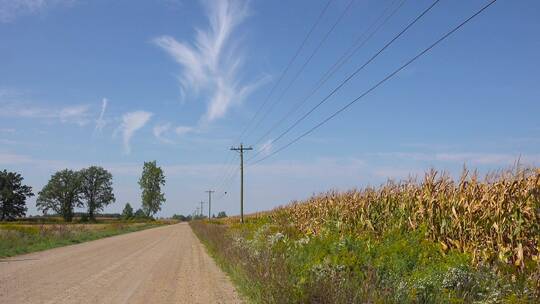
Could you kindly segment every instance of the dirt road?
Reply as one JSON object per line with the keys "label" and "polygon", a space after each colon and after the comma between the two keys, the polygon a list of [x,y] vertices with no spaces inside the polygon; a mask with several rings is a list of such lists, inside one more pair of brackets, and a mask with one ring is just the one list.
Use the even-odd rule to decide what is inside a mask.
{"label": "dirt road", "polygon": [[45,303],[50,304],[71,303],[237,303],[242,302],[228,278],[216,265],[206,252],[187,224],[178,224],[141,231],[71,246],[15,257],[0,261],[0,303],[4,304]]}

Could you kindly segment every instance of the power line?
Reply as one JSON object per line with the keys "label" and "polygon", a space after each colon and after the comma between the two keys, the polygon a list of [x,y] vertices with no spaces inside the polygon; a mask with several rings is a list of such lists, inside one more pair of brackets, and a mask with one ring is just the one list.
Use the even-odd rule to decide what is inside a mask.
{"label": "power line", "polygon": [[[222,187],[220,188],[221,190],[222,191],[226,193],[228,191],[226,191],[231,185],[233,181],[234,181],[238,174],[238,171],[233,169],[232,174],[230,174],[228,178],[224,183]],[[220,198],[224,196],[223,194]],[[234,169],[236,169],[235,167]]]}
{"label": "power line", "polygon": [[322,19],[323,16],[333,0],[328,0],[328,1],[305,37],[293,56],[289,61],[286,67],[281,74],[277,81],[273,86],[266,97],[263,103],[259,107],[256,112],[251,118],[236,142],[237,142],[242,138],[249,128],[254,120],[259,114],[266,105],[277,88],[289,70],[293,63],[299,55],[302,50],[312,34]]}
{"label": "power line", "polygon": [[[266,137],[289,117],[293,114],[313,96],[324,84],[370,40],[398,11],[404,4],[407,0],[401,0],[397,7],[387,15],[381,23],[366,37],[366,34],[372,30],[372,28],[376,26],[397,1],[393,1],[389,6],[385,8],[381,14],[355,41],[330,68],[325,72],[311,92],[307,95],[279,120],[270,127],[254,144],[256,147]],[[255,154],[251,159],[255,158]]]}
{"label": "power line", "polygon": [[[335,88],[325,97],[317,104],[313,107],[306,113],[298,119],[290,126],[273,140],[269,143],[271,144],[277,141],[287,134],[301,122],[306,118],[313,112],[328,100],[347,83],[374,60],[406,32],[424,16],[437,4],[441,1],[440,0],[436,0],[428,7],[411,22],[396,35],[363,64],[359,67],[351,74],[347,77]],[[254,156],[255,157],[263,151],[259,150]]]}
{"label": "power line", "polygon": [[226,161],[222,164],[221,168],[219,171],[221,172],[216,179],[216,184],[215,182],[213,188],[218,188],[218,184],[219,185],[224,181],[222,180],[226,177],[226,173],[224,172],[228,172],[230,168],[230,167],[233,163],[232,160],[233,162],[234,155],[229,155],[229,156]]}
{"label": "power line", "polygon": [[231,171],[234,171],[235,165],[234,167],[235,157],[234,155],[230,155],[227,162],[223,165],[222,170],[222,174],[220,174],[217,180],[217,183],[215,183],[213,188],[218,189],[220,189],[227,180],[230,175],[231,175]]}
{"label": "power line", "polygon": [[[286,74],[287,74],[292,65],[299,55],[305,46],[307,42],[318,25],[332,2],[332,0],[328,0],[326,4],[318,16],[315,22],[310,29],[293,56],[289,61],[287,65],[274,85],[269,92],[264,101],[251,118],[244,129],[241,133],[237,140],[233,141],[238,143],[248,130],[255,119],[266,105]],[[226,180],[227,172],[224,176],[220,175],[218,181],[225,177],[225,179],[217,183],[220,185],[227,181]],[[234,168],[233,165],[234,158],[229,158],[228,164],[224,168],[225,170],[228,165]]]}
{"label": "power line", "polygon": [[232,158],[233,162],[232,164],[228,169],[228,170],[224,176],[224,178],[217,188],[216,186],[215,188],[220,192],[230,186],[231,181],[235,176],[237,172],[236,169],[237,168],[235,164],[233,163],[235,162],[237,158],[235,157]]}
{"label": "power line", "polygon": [[[275,102],[271,103],[268,109],[258,121],[255,125],[251,130],[256,130],[260,125],[266,118],[279,102],[281,102],[285,94],[289,90],[299,77],[314,57],[343,18],[349,11],[352,6],[355,0],[350,0],[348,4],[338,18],[333,24],[323,37],[307,59],[288,84],[279,96]],[[246,137],[247,137],[251,134],[249,131]]]}
{"label": "power line", "polygon": [[327,118],[285,145],[266,156],[248,165],[252,165],[258,163],[274,155],[287,148],[329,121],[368,94],[390,79],[419,58],[428,52],[473,19],[480,14],[497,1],[498,0],[492,0],[471,16],[455,27],[440,38],[401,66],[388,75],[369,89],[328,117]]}

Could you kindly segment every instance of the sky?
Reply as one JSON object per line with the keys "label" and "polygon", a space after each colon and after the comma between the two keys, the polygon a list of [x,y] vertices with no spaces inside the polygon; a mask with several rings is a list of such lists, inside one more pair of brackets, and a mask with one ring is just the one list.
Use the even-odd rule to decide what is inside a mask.
{"label": "sky", "polygon": [[[67,168],[75,170],[98,164],[113,173],[116,202],[106,208],[104,212],[120,212],[128,201],[137,209],[141,203],[138,182],[144,161],[156,160],[166,175],[165,202],[157,216],[193,213],[200,202],[209,200],[205,190],[213,189],[212,211],[239,215],[239,154],[229,149],[242,143],[254,149],[245,153],[245,212],[266,210],[322,192],[380,185],[388,179],[400,179],[419,176],[432,167],[457,176],[465,166],[483,173],[513,167],[517,161],[526,166],[540,166],[540,2],[532,0],[514,1],[499,0],[451,36],[324,125],[278,153],[272,154],[367,90],[489,2],[485,0],[459,1],[441,0],[404,33],[288,133],[277,139],[282,132],[329,94],[434,2],[425,0],[301,0],[295,1],[183,0],[0,0],[0,169],[19,172],[37,194],[55,172]],[[39,214],[33,197],[28,200],[28,214]]]}

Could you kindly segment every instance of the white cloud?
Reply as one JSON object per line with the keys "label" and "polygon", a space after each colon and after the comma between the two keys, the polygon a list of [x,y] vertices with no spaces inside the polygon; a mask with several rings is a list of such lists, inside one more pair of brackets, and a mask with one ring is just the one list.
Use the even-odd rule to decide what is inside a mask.
{"label": "white cloud", "polygon": [[448,152],[430,153],[414,152],[410,153],[406,152],[392,152],[388,153],[377,153],[374,155],[385,157],[404,159],[419,161],[434,161],[456,163],[476,165],[504,165],[513,166],[519,159],[522,163],[535,164],[540,163],[540,155],[536,154],[489,153],[475,152]]}
{"label": "white cloud", "polygon": [[203,117],[205,121],[211,121],[224,116],[232,105],[238,104],[258,86],[260,82],[244,85],[238,78],[238,71],[241,67],[243,62],[242,52],[236,47],[237,43],[232,35],[239,24],[241,24],[248,15],[248,9],[247,2],[238,0],[203,1],[208,17],[209,25],[208,29],[196,29],[196,38],[194,43],[179,42],[171,36],[162,36],[154,39],[154,43],[167,52],[183,69],[179,79],[183,95],[205,93],[209,98],[206,113]]}
{"label": "white cloud", "polygon": [[87,124],[89,121],[88,117],[88,113],[89,107],[86,105],[78,105],[76,106],[71,106],[62,108],[58,113],[58,116],[61,122],[66,123],[75,123],[82,126]]}
{"label": "white cloud", "polygon": [[67,106],[60,108],[46,108],[30,104],[15,102],[8,103],[0,101],[0,117],[32,118],[39,119],[58,120],[63,123],[75,123],[82,126],[87,124],[89,121],[89,105],[81,105]]}
{"label": "white cloud", "polygon": [[250,166],[248,164],[247,169],[255,176],[270,178],[290,177],[299,178],[321,178],[326,179],[340,177],[346,177],[352,179],[358,179],[367,173],[372,168],[368,168],[364,160],[356,158],[318,158],[316,159],[307,161],[278,161],[267,163],[261,163]]}
{"label": "white cloud", "polygon": [[[168,123],[160,123],[154,126],[153,131],[154,136],[161,142],[170,144],[175,142],[170,138],[171,132],[179,136],[182,136],[197,130],[193,127],[187,126],[181,126],[173,127],[171,123],[167,122]],[[165,136],[169,133],[169,137]]]}
{"label": "white cloud", "polygon": [[135,132],[145,126],[145,125],[150,119],[153,114],[149,112],[141,111],[131,112],[127,113],[122,116],[122,123],[120,127],[120,132],[121,130],[123,140],[124,148],[125,153],[129,154],[131,151],[130,141]]}
{"label": "white cloud", "polygon": [[42,12],[51,7],[72,4],[76,0],[0,0],[0,22],[10,22],[20,16],[27,15],[31,15],[36,14]]}
{"label": "white cloud", "polygon": [[17,131],[13,128],[0,128],[0,133],[14,133]]}
{"label": "white cloud", "polygon": [[261,156],[265,156],[269,154],[271,151],[273,147],[272,142],[273,144],[273,140],[271,139],[269,139],[259,147],[259,151],[261,154]]}
{"label": "white cloud", "polygon": [[100,115],[96,121],[95,132],[101,132],[105,126],[107,122],[105,121],[104,116],[106,109],[108,105],[108,100],[105,98],[103,98],[102,103]]}
{"label": "white cloud", "polygon": [[29,157],[24,155],[15,154],[11,153],[0,152],[0,165],[11,165],[27,163],[31,162],[33,160]]}
{"label": "white cloud", "polygon": [[173,143],[173,141],[165,137],[164,134],[165,133],[170,130],[171,126],[171,124],[169,123],[161,123],[163,124],[158,124],[154,126],[153,131],[154,136],[160,141],[168,144]]}
{"label": "white cloud", "polygon": [[175,132],[176,134],[181,136],[194,131],[194,129],[193,127],[185,126],[179,126],[175,128]]}
{"label": "white cloud", "polygon": [[516,161],[519,157],[519,155],[488,153],[435,153],[435,159],[440,161],[444,161],[465,163],[488,164],[505,164],[510,165]]}

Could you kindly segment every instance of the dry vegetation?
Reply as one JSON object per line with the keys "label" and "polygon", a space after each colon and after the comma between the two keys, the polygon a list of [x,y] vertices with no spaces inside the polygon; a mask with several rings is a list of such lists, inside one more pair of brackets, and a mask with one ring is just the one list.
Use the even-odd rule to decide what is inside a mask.
{"label": "dry vegetation", "polygon": [[[454,180],[448,175],[431,169],[420,182],[413,179],[400,182],[390,181],[382,186],[340,193],[333,191],[269,211],[249,216],[246,225],[240,226],[236,217],[220,221],[223,225],[194,224],[194,228],[224,262],[233,262],[232,272],[238,274],[239,281],[252,286],[243,277],[265,283],[247,293],[260,302],[282,303],[278,296],[296,297],[296,302],[358,302],[382,300],[392,302],[463,302],[536,301],[540,295],[540,169],[503,170],[480,178],[477,173],[465,170],[459,179]],[[257,269],[257,255],[266,257],[263,265]],[[269,291],[260,286],[271,286],[276,291],[268,296]],[[320,271],[329,277],[321,281]],[[296,290],[292,295],[286,290]],[[317,293],[325,289],[323,296]],[[271,277],[281,278],[274,282]]]}
{"label": "dry vegetation", "polygon": [[514,172],[508,171],[489,175],[481,181],[476,173],[471,174],[466,169],[458,181],[454,181],[447,175],[432,170],[426,174],[422,183],[417,183],[413,180],[398,183],[390,182],[377,189],[371,188],[340,193],[332,192],[312,198],[304,202],[294,204],[274,210],[270,216],[276,221],[286,220],[307,235],[317,234],[328,221],[338,221],[344,233],[370,230],[378,234],[398,227],[413,231],[425,226],[429,239],[440,243],[444,249],[453,248],[472,254],[474,262],[499,260],[523,268],[525,259],[539,261],[540,247],[540,169],[527,169]]}
{"label": "dry vegetation", "polygon": [[101,223],[85,224],[64,223],[60,221],[56,222],[53,219],[53,223],[34,223],[30,222],[14,223],[0,223],[0,257],[6,257],[68,245],[116,235],[124,233],[137,231],[169,223],[160,221],[138,222],[133,222],[115,221],[109,220]]}

